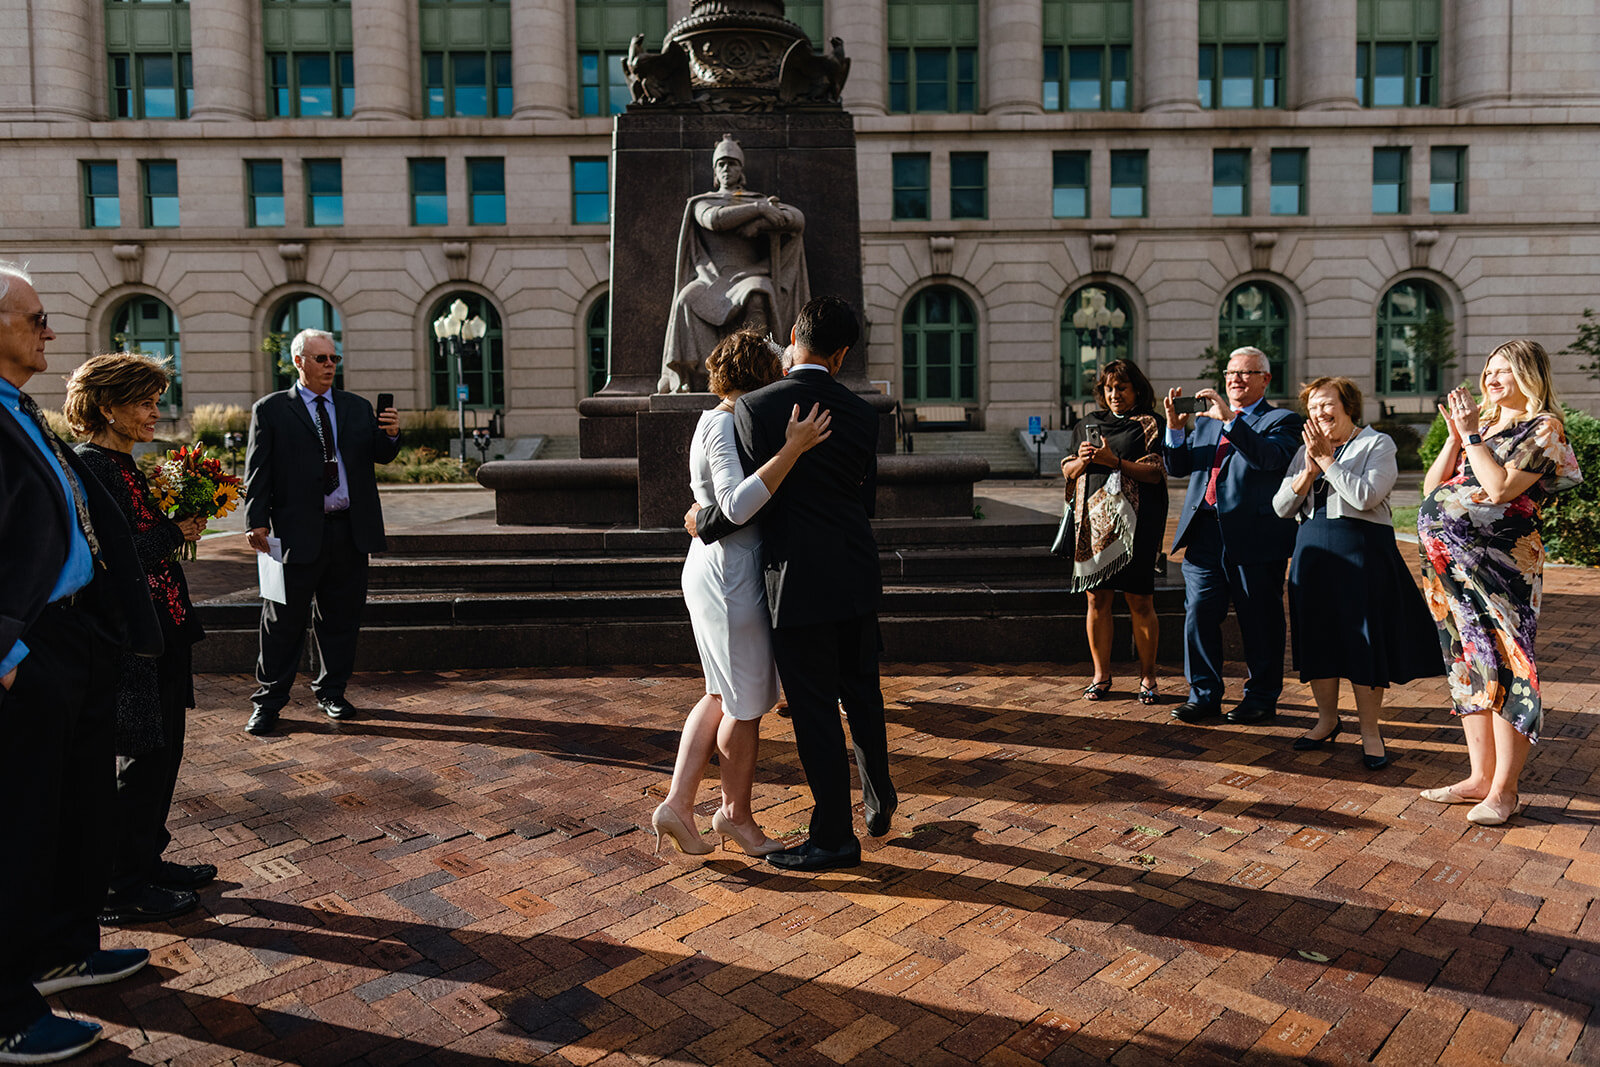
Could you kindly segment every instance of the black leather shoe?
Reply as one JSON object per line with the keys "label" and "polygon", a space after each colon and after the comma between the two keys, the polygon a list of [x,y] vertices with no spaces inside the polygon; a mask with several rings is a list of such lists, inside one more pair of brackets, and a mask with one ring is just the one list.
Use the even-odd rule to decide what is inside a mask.
{"label": "black leather shoe", "polygon": [[335,721],[349,720],[358,717],[359,711],[342,696],[318,700],[318,705],[328,718]]}
{"label": "black leather shoe", "polygon": [[1199,704],[1192,702],[1185,702],[1171,712],[1171,717],[1185,723],[1194,724],[1222,715],[1220,705],[1214,704]]}
{"label": "black leather shoe", "polygon": [[1341,731],[1341,726],[1337,724],[1327,735],[1319,738],[1313,737],[1308,734],[1295,739],[1292,743],[1292,749],[1296,751],[1314,751],[1335,740]]}
{"label": "black leather shoe", "polygon": [[891,820],[898,807],[897,798],[882,810],[876,810],[869,808],[865,809],[865,825],[868,834],[873,837],[881,837],[889,832],[891,825]]}
{"label": "black leather shoe", "polygon": [[1386,746],[1380,745],[1383,750],[1377,757],[1363,751],[1362,761],[1366,769],[1374,771],[1380,770],[1389,765],[1390,759],[1387,755]]}
{"label": "black leather shoe", "polygon": [[108,896],[105,906],[98,915],[100,925],[123,925],[164,921],[189,912],[197,906],[198,900],[193,892],[149,884],[121,896]]}
{"label": "black leather shoe", "polygon": [[1243,702],[1225,714],[1225,718],[1228,723],[1246,725],[1258,723],[1276,718],[1277,712],[1275,705]]}
{"label": "black leather shoe", "polygon": [[217,866],[210,864],[182,864],[163,860],[158,863],[151,879],[156,885],[175,890],[192,890],[207,884],[214,880],[218,873]]}
{"label": "black leather shoe", "polygon": [[810,872],[857,867],[860,863],[860,843],[853,838],[847,845],[835,850],[823,849],[813,845],[809,840],[796,847],[769,853],[765,858],[769,863],[784,870]]}
{"label": "black leather shoe", "polygon": [[279,718],[278,711],[257,707],[253,711],[245,727],[247,733],[259,736],[268,734],[276,728]]}

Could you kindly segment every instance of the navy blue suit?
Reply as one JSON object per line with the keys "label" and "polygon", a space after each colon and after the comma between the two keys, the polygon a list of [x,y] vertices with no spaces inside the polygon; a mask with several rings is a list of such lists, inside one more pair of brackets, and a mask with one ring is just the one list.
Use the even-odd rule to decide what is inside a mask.
{"label": "navy blue suit", "polygon": [[1221,465],[1214,509],[1203,503],[1224,424],[1203,415],[1177,448],[1162,444],[1167,474],[1190,479],[1172,550],[1184,549],[1183,572],[1186,586],[1185,667],[1190,703],[1217,705],[1223,698],[1221,626],[1231,601],[1240,625],[1250,677],[1244,688],[1244,703],[1274,707],[1281,692],[1285,643],[1283,592],[1286,563],[1293,551],[1297,524],[1276,514],[1272,500],[1300,443],[1301,417],[1292,410],[1276,408],[1262,400],[1250,415],[1237,415],[1227,436],[1232,446]]}

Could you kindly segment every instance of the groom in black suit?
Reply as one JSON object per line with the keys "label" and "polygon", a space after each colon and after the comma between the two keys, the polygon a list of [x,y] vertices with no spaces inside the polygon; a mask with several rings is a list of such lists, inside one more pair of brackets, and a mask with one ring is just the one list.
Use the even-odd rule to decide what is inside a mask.
{"label": "groom in black suit", "polygon": [[392,461],[399,451],[398,413],[392,406],[376,414],[364,398],[332,387],[341,358],[331,334],[310,328],[295,335],[290,348],[299,379],[286,390],[257,400],[252,412],[246,462],[246,515],[250,547],[266,553],[269,533],[282,539],[287,604],[263,600],[256,692],[246,731],[260,736],[274,729],[292,686],[308,627],[316,644],[320,671],[311,684],[321,710],[336,722],[357,715],[344,693],[354,666],[356,640],[367,591],[368,555],[387,546],[373,464]]}
{"label": "groom in black suit", "polygon": [[[869,523],[875,500],[877,415],[873,407],[834,378],[859,336],[859,324],[852,306],[835,297],[821,297],[804,304],[791,333],[793,364],[785,379],[740,397],[733,412],[741,461],[746,473],[756,470],[781,448],[791,411],[819,404],[833,416],[829,438],[801,456],[772,499],[759,513],[775,659],[788,701],[799,755],[815,802],[806,843],[767,855],[767,861],[783,869],[810,871],[857,866],[861,849],[852,827],[849,768],[838,707],[843,705],[861,778],[868,834],[885,835],[898,801],[889,773],[883,701],[878,672],[879,637],[877,611],[881,588],[877,546]],[[713,506],[687,515],[686,526],[709,544],[737,528]]]}

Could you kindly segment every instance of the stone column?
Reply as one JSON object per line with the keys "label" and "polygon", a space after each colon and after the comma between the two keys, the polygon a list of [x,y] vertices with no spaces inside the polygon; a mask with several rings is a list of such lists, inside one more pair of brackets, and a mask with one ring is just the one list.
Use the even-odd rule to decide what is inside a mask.
{"label": "stone column", "polygon": [[568,118],[572,75],[572,34],[567,12],[571,0],[512,0],[511,19],[514,96],[514,118]]}
{"label": "stone column", "polygon": [[23,0],[22,8],[32,8],[30,29],[23,29],[20,41],[24,50],[18,69],[24,73],[30,68],[27,50],[31,50],[32,79],[31,100],[19,99],[16,104],[32,113],[21,116],[42,119],[79,120],[107,117],[97,100],[96,85],[106,64],[104,45],[97,47],[94,28],[103,16],[103,5],[90,0],[31,0]]}
{"label": "stone column", "polygon": [[885,0],[827,0],[824,10],[824,34],[842,37],[846,53],[851,59],[851,69],[843,93],[843,104],[848,111],[883,115],[887,110],[887,71],[886,30],[887,14]]}
{"label": "stone column", "polygon": [[1289,100],[1289,106],[1307,110],[1353,109],[1359,106],[1354,94],[1357,0],[1295,0],[1291,5],[1289,35],[1291,54],[1289,58],[1288,83],[1296,98]]}
{"label": "stone column", "polygon": [[1043,68],[1041,38],[1043,8],[1041,0],[988,0],[986,23],[984,27],[984,88],[983,110],[989,113],[1038,113],[1042,111],[1042,82]]}
{"label": "stone column", "polygon": [[256,82],[261,59],[253,29],[260,12],[260,4],[249,0],[202,0],[189,5],[192,58],[194,75],[194,104],[190,118],[201,121],[249,119],[254,116],[252,88]]}
{"label": "stone column", "polygon": [[1198,64],[1198,5],[1193,3],[1172,3],[1167,0],[1137,0],[1136,23],[1142,32],[1136,35],[1136,41],[1143,44],[1142,54],[1136,57],[1141,98],[1137,105],[1144,111],[1179,111],[1199,109],[1197,90]]}
{"label": "stone column", "polygon": [[352,117],[359,119],[409,119],[416,111],[420,80],[420,54],[413,46],[415,19],[414,6],[406,0],[363,0],[352,5],[355,80],[355,107]]}
{"label": "stone column", "polygon": [[1444,12],[1446,40],[1441,43],[1443,73],[1446,83],[1442,102],[1448,107],[1493,106],[1509,102],[1511,97],[1511,74],[1508,43],[1513,40],[1511,0],[1476,0],[1468,4],[1449,5]]}

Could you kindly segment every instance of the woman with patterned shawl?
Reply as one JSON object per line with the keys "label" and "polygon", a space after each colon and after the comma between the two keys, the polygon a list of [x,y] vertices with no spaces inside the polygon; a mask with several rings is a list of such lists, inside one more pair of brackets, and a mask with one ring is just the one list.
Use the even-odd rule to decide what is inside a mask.
{"label": "woman with patterned shawl", "polygon": [[1166,423],[1155,411],[1155,393],[1148,379],[1131,361],[1120,359],[1106,364],[1094,386],[1100,409],[1082,419],[1082,439],[1076,454],[1061,461],[1068,499],[1073,502],[1075,530],[1072,591],[1088,593],[1086,628],[1095,673],[1084,698],[1096,702],[1110,694],[1113,594],[1120,589],[1129,608],[1140,667],[1139,702],[1148,706],[1157,703],[1155,668],[1159,626],[1153,603],[1155,558],[1159,552],[1167,514],[1165,474],[1158,448]]}
{"label": "woman with patterned shawl", "polygon": [[1469,776],[1451,785],[1423,791],[1422,798],[1439,803],[1475,803],[1466,818],[1477,825],[1499,825],[1521,810],[1517,785],[1532,744],[1538,741],[1542,710],[1534,647],[1545,554],[1539,530],[1540,508],[1550,495],[1578,484],[1582,478],[1566,434],[1546,352],[1536,341],[1520,339],[1504,343],[1491,353],[1480,378],[1481,406],[1464,386],[1451,392],[1441,409],[1450,436],[1424,479],[1425,498],[1417,519],[1426,599],[1439,628],[1455,713],[1461,718],[1470,762]]}

